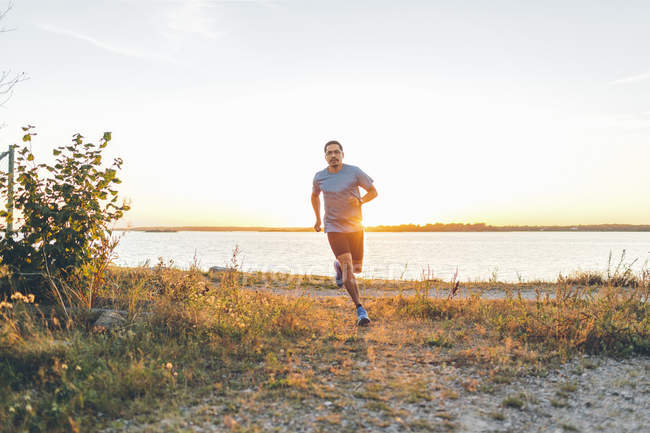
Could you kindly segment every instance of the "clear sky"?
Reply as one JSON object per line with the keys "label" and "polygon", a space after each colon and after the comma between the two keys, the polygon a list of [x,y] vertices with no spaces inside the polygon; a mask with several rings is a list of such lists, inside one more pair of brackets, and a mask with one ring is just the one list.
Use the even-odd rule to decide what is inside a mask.
{"label": "clear sky", "polygon": [[68,142],[75,131],[97,140],[105,130],[114,132],[109,154],[124,158],[120,193],[131,200],[132,209],[119,225],[219,225],[312,226],[314,221],[309,198],[313,173],[325,167],[322,144],[334,138],[343,143],[346,163],[357,165],[374,178],[380,196],[363,209],[367,225],[438,222],[483,222],[494,224],[650,223],[650,1],[344,1],[78,0],[16,0],[0,26],[15,30],[0,34],[0,69],[29,74],[0,111],[0,149],[20,140],[20,125],[35,124],[39,135],[33,144],[38,158],[47,158],[54,146]]}

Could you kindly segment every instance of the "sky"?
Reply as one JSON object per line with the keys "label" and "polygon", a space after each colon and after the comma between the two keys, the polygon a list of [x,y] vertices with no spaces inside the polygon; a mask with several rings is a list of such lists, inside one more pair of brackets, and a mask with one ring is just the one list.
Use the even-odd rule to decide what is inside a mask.
{"label": "sky", "polygon": [[365,225],[446,222],[547,225],[616,223],[650,224],[650,169],[650,1],[468,1],[158,0],[64,1],[16,0],[0,25],[8,31],[0,33],[0,71],[25,72],[30,79],[17,85],[10,100],[0,107],[0,150],[21,140],[20,126],[35,125],[34,151],[37,159],[47,161],[54,147],[69,142],[76,132],[96,141],[108,130],[114,136],[106,155],[124,158],[119,191],[133,206],[118,226],[313,226],[314,217],[309,198],[314,174],[326,166],[322,145],[333,138],[343,143],[346,163],[358,166],[373,178],[380,196],[363,207]]}

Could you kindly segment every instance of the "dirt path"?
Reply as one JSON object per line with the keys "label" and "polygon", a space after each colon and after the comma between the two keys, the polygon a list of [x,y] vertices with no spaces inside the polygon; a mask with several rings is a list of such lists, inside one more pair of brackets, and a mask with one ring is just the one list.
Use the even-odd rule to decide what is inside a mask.
{"label": "dirt path", "polygon": [[[275,287],[265,288],[254,287],[246,289],[255,290],[266,291],[270,293],[286,296],[298,297],[301,296],[317,298],[327,298],[340,297],[347,298],[348,295],[345,289],[323,288],[295,289],[287,289]],[[392,297],[397,295],[408,296],[412,296],[416,294],[415,289],[400,289],[402,290],[387,288],[361,288],[360,293],[362,298]],[[484,290],[480,292],[483,299],[502,299],[506,298],[506,292],[502,290],[491,290]],[[461,288],[454,297],[458,299],[466,298],[477,292],[475,290]],[[431,290],[427,296],[445,298],[449,295],[447,289],[437,291]],[[521,293],[523,299],[535,299],[536,293],[532,290],[523,290]]]}

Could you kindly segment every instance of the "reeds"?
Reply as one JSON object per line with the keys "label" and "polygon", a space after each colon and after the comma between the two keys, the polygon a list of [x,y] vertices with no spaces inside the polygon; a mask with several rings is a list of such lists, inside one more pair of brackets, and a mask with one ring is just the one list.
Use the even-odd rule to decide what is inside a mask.
{"label": "reeds", "polygon": [[640,272],[635,273],[633,267],[638,260],[626,261],[626,251],[624,248],[617,262],[614,266],[612,252],[609,253],[607,271],[603,272],[591,270],[582,271],[578,270],[566,276],[559,275],[557,282],[560,284],[598,286],[631,287],[647,286],[650,282],[650,274],[647,261],[643,266]]}

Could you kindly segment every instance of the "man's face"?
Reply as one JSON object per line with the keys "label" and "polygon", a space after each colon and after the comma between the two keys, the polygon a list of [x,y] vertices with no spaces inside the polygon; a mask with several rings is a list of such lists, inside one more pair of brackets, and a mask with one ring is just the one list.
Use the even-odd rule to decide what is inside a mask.
{"label": "man's face", "polygon": [[343,153],[337,144],[331,144],[326,147],[325,158],[330,167],[336,167],[342,164],[344,154]]}

